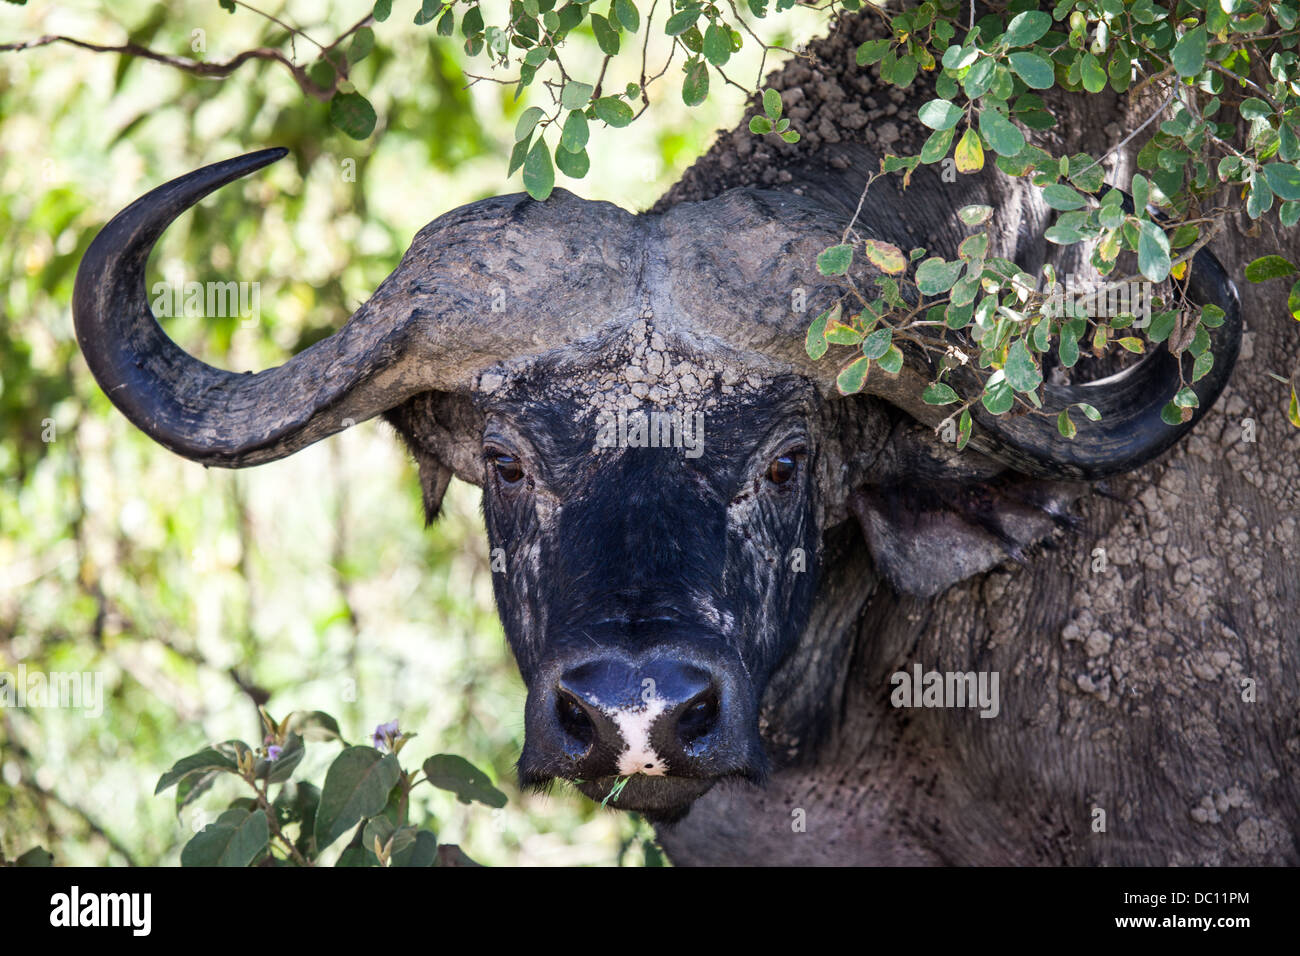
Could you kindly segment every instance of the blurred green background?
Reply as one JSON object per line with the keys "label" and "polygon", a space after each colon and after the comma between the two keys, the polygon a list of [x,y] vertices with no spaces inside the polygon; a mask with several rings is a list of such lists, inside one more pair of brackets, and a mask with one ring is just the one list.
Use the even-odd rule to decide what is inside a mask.
{"label": "blurred green background", "polygon": [[[642,864],[651,830],[631,815],[604,811],[566,788],[538,796],[518,792],[512,768],[522,743],[524,692],[494,611],[478,490],[454,481],[438,524],[424,529],[415,471],[389,428],[371,421],[282,461],[243,472],[204,470],[157,447],[115,412],[90,376],[74,342],[69,301],[77,263],[98,227],[142,192],[197,166],[264,146],[287,145],[292,157],[216,195],[170,228],[151,260],[149,282],[259,282],[260,318],[193,316],[165,320],[169,334],[192,353],[224,368],[266,368],[336,329],[394,267],[417,229],[458,204],[522,188],[505,174],[515,118],[530,100],[512,101],[513,87],[483,81],[467,88],[461,67],[486,72],[458,43],[410,22],[419,4],[397,0],[391,19],[376,27],[377,49],[353,74],[381,117],[374,137],[354,142],[328,124],[328,105],[307,99],[278,64],[250,64],[226,80],[197,79],[167,66],[59,45],[0,54],[0,670],[102,672],[105,710],[97,719],[74,709],[0,707],[0,847],[9,858],[39,843],[66,865],[175,864],[197,818],[175,816],[171,795],[152,796],[158,776],[177,759],[214,740],[261,738],[250,689],[265,691],[276,718],[298,708],[331,711],[354,742],[394,716],[416,737],[401,755],[409,768],[435,752],[457,753],[486,770],[511,799],[504,811],[459,805],[448,793],[419,787],[414,816],[430,812],[439,837],[487,864]],[[230,16],[213,0],[176,3],[0,3],[0,44],[56,32],[111,45],[130,38],[155,49],[218,61],[253,46],[284,44],[286,32],[245,9]],[[655,105],[627,130],[593,129],[589,177],[557,183],[586,197],[644,209],[707,147],[715,130],[742,120],[742,91],[721,87],[701,108],[685,108],[672,73],[651,91]],[[370,2],[269,2],[259,7],[326,43],[369,11]],[[825,24],[812,10],[760,22],[770,43],[797,45]],[[300,773],[318,782],[337,745],[313,745]],[[578,38],[567,56],[593,72],[601,54],[593,40]],[[754,80],[758,52],[750,43],[729,74]],[[231,784],[196,804],[210,813],[239,794]],[[640,60],[611,66],[611,80],[635,79]]]}

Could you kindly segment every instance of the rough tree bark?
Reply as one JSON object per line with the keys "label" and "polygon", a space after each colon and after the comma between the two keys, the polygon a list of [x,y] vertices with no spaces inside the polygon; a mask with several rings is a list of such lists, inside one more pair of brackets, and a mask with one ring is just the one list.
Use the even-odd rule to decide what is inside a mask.
{"label": "rough tree bark", "polygon": [[[773,739],[786,762],[766,790],[718,790],[701,800],[683,822],[660,833],[675,863],[1270,864],[1300,862],[1300,618],[1300,539],[1300,433],[1284,419],[1285,388],[1265,373],[1288,375],[1297,359],[1295,324],[1286,311],[1286,284],[1251,286],[1241,279],[1245,263],[1267,251],[1300,258],[1300,234],[1265,224],[1253,234],[1245,213],[1212,247],[1241,286],[1246,333],[1233,383],[1189,439],[1159,460],[1079,502],[1080,527],[1020,566],[1006,564],[928,601],[900,596],[875,578],[855,527],[835,529],[811,641],[774,682],[768,708],[799,678],[816,669],[835,685],[834,718],[823,743]],[[925,134],[914,113],[924,94],[903,95],[854,64],[853,51],[866,38],[882,34],[880,19],[861,15],[844,21],[770,78],[804,140],[794,148],[738,129],[724,135],[659,204],[707,198],[735,185],[787,185],[792,164],[838,143],[863,142],[880,152],[917,153]],[[890,675],[915,663],[942,671],[992,670],[1001,674],[1002,711],[983,721],[973,709],[896,710],[889,705]],[[1101,155],[1150,114],[1151,102],[1107,94],[1057,99],[1058,145]],[[1106,162],[1107,183],[1128,183],[1139,139]],[[1254,681],[1255,702],[1242,699],[1245,680]],[[1094,832],[1097,809],[1105,811],[1105,832]]]}

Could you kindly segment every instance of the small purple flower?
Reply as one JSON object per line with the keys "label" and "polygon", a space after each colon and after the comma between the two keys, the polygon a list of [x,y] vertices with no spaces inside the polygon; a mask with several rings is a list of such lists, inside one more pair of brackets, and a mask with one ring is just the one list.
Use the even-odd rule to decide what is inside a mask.
{"label": "small purple flower", "polygon": [[398,719],[379,725],[375,730],[372,737],[374,747],[382,751],[391,751],[395,740],[401,736],[398,726]]}
{"label": "small purple flower", "polygon": [[280,757],[283,751],[282,747],[277,745],[272,745],[267,748],[267,759],[270,761],[274,761]]}

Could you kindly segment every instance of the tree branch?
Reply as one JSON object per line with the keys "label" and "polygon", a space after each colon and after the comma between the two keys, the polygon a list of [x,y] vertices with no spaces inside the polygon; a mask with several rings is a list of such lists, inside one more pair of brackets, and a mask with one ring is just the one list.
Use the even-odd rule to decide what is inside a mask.
{"label": "tree branch", "polygon": [[[267,47],[259,47],[243,51],[227,60],[207,62],[183,56],[156,51],[132,42],[117,45],[101,44],[63,35],[50,34],[31,40],[0,44],[0,52],[14,52],[61,43],[100,53],[114,53],[157,62],[196,76],[222,78],[230,75],[250,61],[261,61],[278,63],[288,70],[305,94],[322,101],[328,100],[337,90],[340,78],[346,79],[346,68],[336,64],[335,80],[326,88],[312,81],[306,68],[297,64],[280,50]],[[350,35],[373,22],[373,17],[368,14],[322,49],[322,55],[335,48]]]}

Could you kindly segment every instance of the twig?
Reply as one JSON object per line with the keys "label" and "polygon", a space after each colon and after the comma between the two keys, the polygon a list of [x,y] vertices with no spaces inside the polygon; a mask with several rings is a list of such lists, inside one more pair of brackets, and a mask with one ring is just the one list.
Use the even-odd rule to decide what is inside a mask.
{"label": "twig", "polygon": [[1073,174],[1070,178],[1075,179],[1101,163],[1107,158],[1121,149],[1141,132],[1145,128],[1163,114],[1175,97],[1178,89],[1174,88],[1170,90],[1169,94],[1161,105],[1141,124],[1126,136],[1117,144],[1084,169]]}
{"label": "twig", "polygon": [[[335,81],[328,87],[319,86],[309,77],[307,69],[297,64],[280,50],[267,47],[260,47],[243,51],[227,60],[207,62],[177,55],[159,52],[132,42],[116,45],[96,43],[64,35],[50,34],[31,40],[0,44],[0,52],[16,52],[61,43],[96,52],[126,55],[157,62],[197,76],[221,79],[232,74],[246,63],[254,60],[279,63],[287,69],[303,92],[319,100],[328,100],[337,90],[340,74],[336,73]],[[373,16],[367,15],[342,34],[330,45],[321,47],[323,52],[328,52],[349,36],[373,21]]]}

